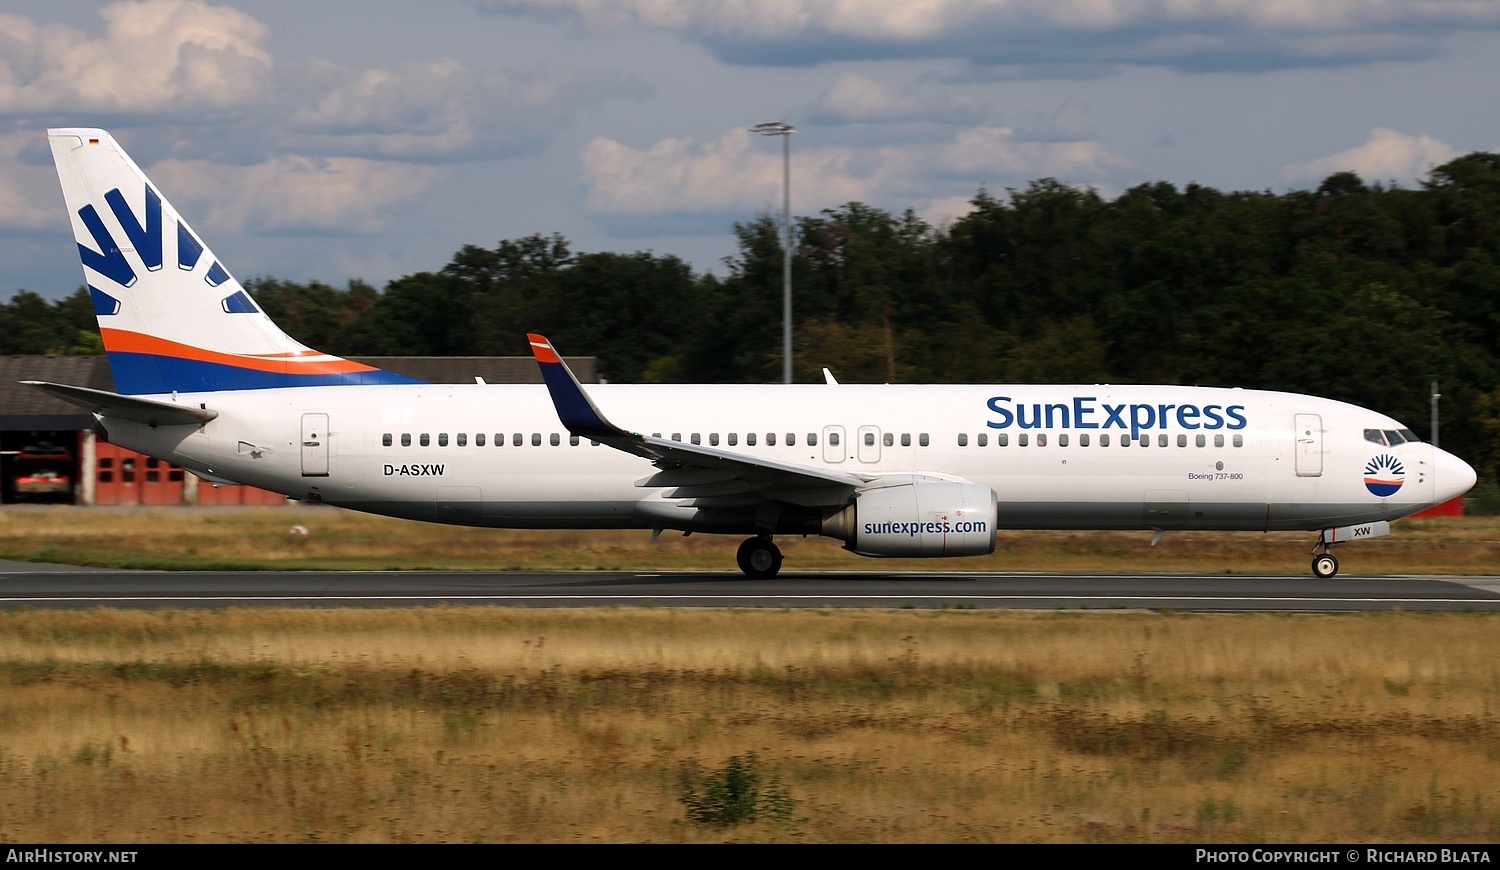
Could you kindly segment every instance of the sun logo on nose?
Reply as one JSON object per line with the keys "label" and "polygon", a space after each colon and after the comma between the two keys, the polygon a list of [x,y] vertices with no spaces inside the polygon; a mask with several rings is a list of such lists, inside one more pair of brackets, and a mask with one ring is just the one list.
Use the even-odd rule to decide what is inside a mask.
{"label": "sun logo on nose", "polygon": [[1373,494],[1379,497],[1388,497],[1396,493],[1404,483],[1405,473],[1404,467],[1399,459],[1389,454],[1380,454],[1370,460],[1364,468],[1364,482],[1367,489]]}

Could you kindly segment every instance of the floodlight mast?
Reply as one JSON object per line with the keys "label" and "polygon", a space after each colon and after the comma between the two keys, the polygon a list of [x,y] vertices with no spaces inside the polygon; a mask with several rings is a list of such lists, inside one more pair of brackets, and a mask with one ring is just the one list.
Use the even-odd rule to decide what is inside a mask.
{"label": "floodlight mast", "polygon": [[790,385],[793,381],[792,314],[792,278],[791,274],[792,252],[792,231],[789,218],[789,191],[790,187],[789,156],[790,135],[796,132],[795,128],[784,121],[760,123],[752,127],[750,131],[766,136],[781,136],[783,141],[783,212],[782,216],[783,234],[783,366],[784,382]]}

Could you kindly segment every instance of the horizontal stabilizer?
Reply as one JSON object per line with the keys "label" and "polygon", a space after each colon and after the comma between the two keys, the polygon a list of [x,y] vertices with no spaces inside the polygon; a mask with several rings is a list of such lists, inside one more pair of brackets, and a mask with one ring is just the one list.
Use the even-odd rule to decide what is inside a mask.
{"label": "horizontal stabilizer", "polygon": [[103,417],[129,420],[153,425],[199,425],[215,419],[219,414],[215,410],[132,396],[127,396],[95,389],[36,381],[21,381],[26,385]]}

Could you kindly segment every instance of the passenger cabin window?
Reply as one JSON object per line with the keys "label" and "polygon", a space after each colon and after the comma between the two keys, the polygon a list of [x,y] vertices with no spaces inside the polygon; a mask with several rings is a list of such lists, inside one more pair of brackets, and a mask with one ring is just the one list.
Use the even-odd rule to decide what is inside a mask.
{"label": "passenger cabin window", "polygon": [[391,433],[385,433],[382,437],[382,445],[386,447],[391,447],[393,443],[393,437]]}
{"label": "passenger cabin window", "polygon": [[1225,443],[1223,434],[1215,434],[1214,439],[1214,447],[1223,447]]}
{"label": "passenger cabin window", "polygon": [[456,446],[461,447],[467,446],[467,441],[468,437],[466,433],[460,433],[455,436],[455,440]]}
{"label": "passenger cabin window", "polygon": [[401,446],[406,447],[411,446],[411,437],[410,433],[403,433],[400,438]]}
{"label": "passenger cabin window", "polygon": [[1038,433],[1036,440],[1036,446],[1041,447],[1047,446],[1048,441],[1048,437],[1046,433]]}
{"label": "passenger cabin window", "polygon": [[737,433],[728,433],[726,437],[727,446],[736,446],[738,441]]}
{"label": "passenger cabin window", "polygon": [[1203,433],[1196,434],[1195,440],[1196,446],[1201,448],[1206,446],[1206,437]]}
{"label": "passenger cabin window", "polygon": [[865,432],[863,438],[865,446],[875,446],[876,442],[875,436],[873,432]]}
{"label": "passenger cabin window", "polygon": [[792,447],[796,446],[796,438],[795,433],[787,433],[785,442],[786,446]]}
{"label": "passenger cabin window", "polygon": [[1243,435],[1238,433],[1232,436],[1232,442],[1233,446],[1238,448],[1243,446]]}
{"label": "passenger cabin window", "polygon": [[419,435],[419,445],[425,447],[430,446],[430,436],[426,432]]}
{"label": "passenger cabin window", "polygon": [[570,435],[569,440],[569,445],[574,447],[579,446],[580,441],[579,436],[575,435]]}
{"label": "passenger cabin window", "polygon": [[533,433],[531,436],[531,442],[532,446],[541,446],[542,442],[542,437],[540,433]]}
{"label": "passenger cabin window", "polygon": [[806,442],[808,446],[817,446],[817,435],[814,433],[809,433]]}
{"label": "passenger cabin window", "polygon": [[1008,433],[999,433],[996,437],[996,444],[1000,447],[1007,447],[1009,443]]}
{"label": "passenger cabin window", "polygon": [[1079,437],[1079,443],[1081,447],[1090,447],[1090,435],[1087,433],[1082,433]]}
{"label": "passenger cabin window", "polygon": [[478,433],[475,437],[475,446],[482,447],[486,445],[486,435],[483,433]]}
{"label": "passenger cabin window", "polygon": [[557,433],[551,433],[549,439],[550,446],[555,447],[560,446],[560,435]]}
{"label": "passenger cabin window", "polygon": [[438,446],[443,447],[448,446],[449,438],[447,433],[439,433],[438,438]]}
{"label": "passenger cabin window", "polygon": [[697,445],[701,444],[701,437],[700,433],[693,432],[690,436],[690,441],[693,445]]}
{"label": "passenger cabin window", "polygon": [[840,438],[838,433],[834,432],[835,433],[829,433],[829,445],[836,447],[840,445]]}
{"label": "passenger cabin window", "polygon": [[746,434],[746,445],[752,447],[757,446],[757,437],[756,433],[752,432]]}
{"label": "passenger cabin window", "polygon": [[1110,447],[1110,435],[1106,433],[1100,435],[1099,441],[1100,447]]}
{"label": "passenger cabin window", "polygon": [[514,433],[512,439],[513,446],[519,447],[523,445],[524,441],[524,437],[522,433]]}
{"label": "passenger cabin window", "polygon": [[901,446],[906,447],[911,446],[911,435],[908,433],[903,433],[901,436]]}
{"label": "passenger cabin window", "polygon": [[1158,435],[1158,446],[1163,448],[1169,446],[1169,436],[1164,433]]}
{"label": "passenger cabin window", "polygon": [[987,433],[981,433],[977,435],[977,446],[984,447],[988,445],[988,437]]}
{"label": "passenger cabin window", "polygon": [[886,447],[892,447],[894,444],[894,437],[893,433],[887,432],[883,434],[883,445]]}
{"label": "passenger cabin window", "polygon": [[1028,433],[1019,433],[1017,442],[1019,447],[1026,447],[1029,443],[1029,437]]}
{"label": "passenger cabin window", "polygon": [[1061,447],[1067,447],[1069,443],[1069,436],[1065,433],[1061,433],[1058,438],[1058,445]]}
{"label": "passenger cabin window", "polygon": [[919,438],[919,445],[923,447],[929,446],[930,440],[928,433],[920,433]]}
{"label": "passenger cabin window", "polygon": [[961,447],[966,447],[968,444],[968,435],[965,433],[959,433],[957,436],[957,444]]}

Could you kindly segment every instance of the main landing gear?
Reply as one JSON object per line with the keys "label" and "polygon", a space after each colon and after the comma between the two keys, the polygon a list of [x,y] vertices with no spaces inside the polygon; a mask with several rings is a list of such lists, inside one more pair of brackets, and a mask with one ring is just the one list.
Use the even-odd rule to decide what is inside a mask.
{"label": "main landing gear", "polygon": [[783,555],[769,536],[758,536],[745,540],[739,547],[736,558],[739,567],[744,574],[753,579],[766,579],[776,576],[783,564]]}

